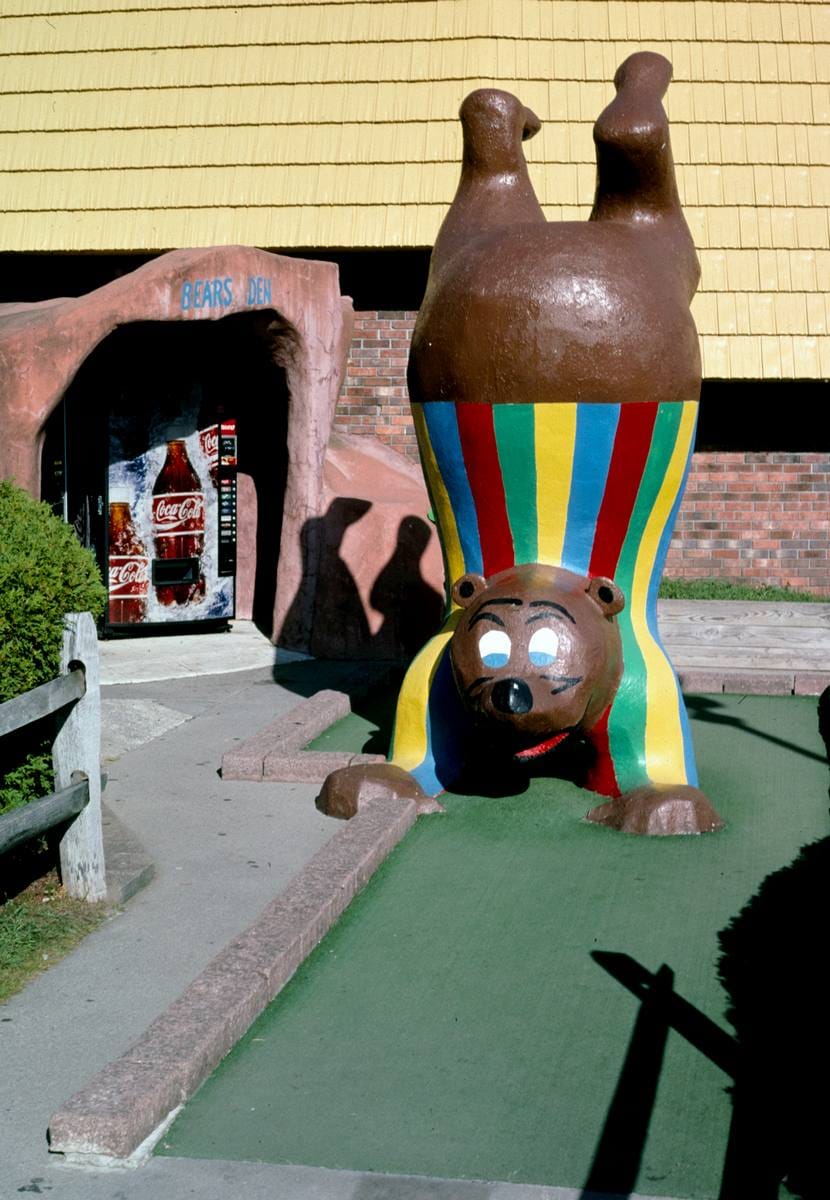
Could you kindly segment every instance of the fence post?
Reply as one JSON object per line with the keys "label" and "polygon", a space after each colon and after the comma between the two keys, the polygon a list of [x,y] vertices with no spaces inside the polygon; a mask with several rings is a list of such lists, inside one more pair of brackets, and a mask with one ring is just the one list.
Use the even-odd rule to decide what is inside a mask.
{"label": "fence post", "polygon": [[60,843],[60,859],[63,884],[69,895],[93,902],[106,898],[106,888],[101,816],[100,758],[100,725],[101,721],[98,646],[95,625],[90,613],[66,614],[61,661],[62,674],[79,664],[86,670],[86,693],[65,716],[53,744],[53,761],[56,791],[69,786],[79,771],[88,777],[89,803],[68,828]]}

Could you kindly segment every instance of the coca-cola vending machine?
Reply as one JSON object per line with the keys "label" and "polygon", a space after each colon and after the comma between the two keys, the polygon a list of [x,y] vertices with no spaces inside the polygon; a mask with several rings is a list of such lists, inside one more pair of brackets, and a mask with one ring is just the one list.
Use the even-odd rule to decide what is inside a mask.
{"label": "coca-cola vending machine", "polygon": [[236,556],[236,489],[237,437],[236,420],[219,406],[206,404],[200,386],[194,385],[188,398],[170,396],[149,407],[145,400],[131,404],[124,394],[110,412],[108,434],[106,557],[110,582],[106,632],[135,632],[138,626],[200,622],[221,623],[234,616]]}

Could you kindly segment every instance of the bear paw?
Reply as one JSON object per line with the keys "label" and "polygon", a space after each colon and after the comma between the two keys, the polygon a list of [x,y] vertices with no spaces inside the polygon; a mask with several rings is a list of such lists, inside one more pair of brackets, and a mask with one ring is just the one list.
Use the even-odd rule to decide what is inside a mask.
{"label": "bear paw", "polygon": [[348,820],[368,804],[378,800],[393,799],[415,801],[418,815],[444,811],[443,806],[426,794],[411,774],[391,763],[376,763],[339,768],[328,776],[316,801],[317,808],[326,815]]}
{"label": "bear paw", "polygon": [[696,788],[686,785],[645,785],[596,807],[587,814],[587,820],[624,832],[652,836],[664,836],[713,832],[722,829],[724,824],[704,794]]}

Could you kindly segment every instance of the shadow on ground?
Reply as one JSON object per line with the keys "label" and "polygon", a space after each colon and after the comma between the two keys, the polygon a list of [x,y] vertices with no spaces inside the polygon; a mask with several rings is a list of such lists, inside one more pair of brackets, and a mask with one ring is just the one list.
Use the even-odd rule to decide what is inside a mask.
{"label": "shadow on ground", "polygon": [[[603,1195],[628,1196],[636,1186],[661,1072],[667,1035],[672,1027],[731,1078],[733,1108],[718,1200],[779,1200],[781,1184],[789,1195],[807,1200],[820,1200],[827,1195],[826,1106],[822,1099],[830,1070],[830,1029],[826,998],[826,914],[830,909],[830,836],[804,846],[792,863],[768,875],[750,900],[720,933],[719,977],[728,997],[728,1015],[737,1035],[733,1038],[674,991],[674,972],[665,964],[653,975],[625,953],[593,952],[594,960],[641,1000],[640,1007],[582,1195],[583,1200]],[[756,730],[744,722],[717,712],[717,701],[692,696],[688,705],[697,718],[732,725],[822,762],[822,756]],[[830,688],[819,700],[819,731],[830,755]]]}
{"label": "shadow on ground", "polygon": [[827,1196],[826,1135],[826,1104],[816,1098],[825,1095],[830,1064],[830,1037],[826,993],[826,914],[830,908],[830,837],[805,846],[793,863],[768,876],[750,901],[721,934],[720,978],[729,998],[729,1016],[737,1034],[738,1060],[733,1099],[733,1115],[720,1200],[778,1200],[778,1183],[783,1179],[791,1194],[813,1200]]}
{"label": "shadow on ground", "polygon": [[717,700],[709,696],[693,695],[684,697],[689,715],[700,721],[728,727],[754,735],[782,748],[814,761],[824,762],[823,756],[789,741],[761,731],[741,719],[722,711],[722,707]]}

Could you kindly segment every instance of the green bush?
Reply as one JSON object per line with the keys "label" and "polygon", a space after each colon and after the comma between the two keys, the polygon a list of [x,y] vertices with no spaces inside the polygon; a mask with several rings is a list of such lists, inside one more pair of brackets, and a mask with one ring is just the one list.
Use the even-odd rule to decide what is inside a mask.
{"label": "green bush", "polygon": [[[0,483],[0,703],[54,678],[59,672],[64,613],[90,611],[96,618],[104,609],[106,594],[93,554],[80,546],[71,527],[55,517],[47,504],[35,501],[24,491],[8,481]],[[0,813],[52,790],[50,742],[39,730],[24,731],[0,740]]]}

